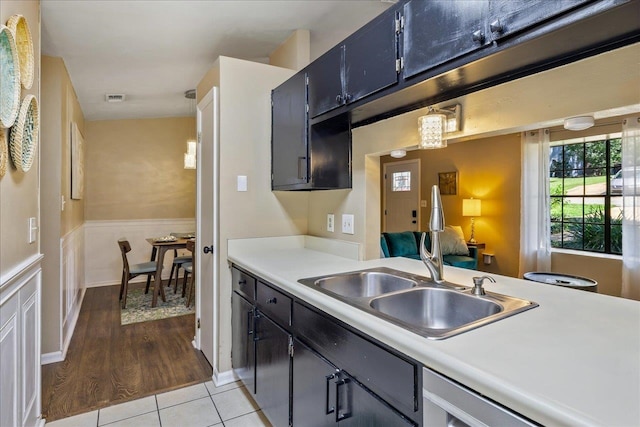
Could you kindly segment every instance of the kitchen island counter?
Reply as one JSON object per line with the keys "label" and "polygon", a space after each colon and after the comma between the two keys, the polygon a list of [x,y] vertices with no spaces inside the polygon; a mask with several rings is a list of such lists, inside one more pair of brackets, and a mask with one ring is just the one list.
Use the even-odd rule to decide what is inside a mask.
{"label": "kitchen island counter", "polygon": [[[305,236],[229,240],[228,251],[229,261],[269,282],[448,377],[543,425],[640,426],[640,302],[495,275],[496,283],[485,282],[486,290],[537,302],[538,307],[444,340],[429,340],[297,282],[302,278],[379,267],[386,267],[428,277],[428,272],[422,262],[406,258],[389,258],[365,261],[357,261],[357,244]],[[446,281],[472,287],[472,277],[481,274],[476,271],[445,266]]]}

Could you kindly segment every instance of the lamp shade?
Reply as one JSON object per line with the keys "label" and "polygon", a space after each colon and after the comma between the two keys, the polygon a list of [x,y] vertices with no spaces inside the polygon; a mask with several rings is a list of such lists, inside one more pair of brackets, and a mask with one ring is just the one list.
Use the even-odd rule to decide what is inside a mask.
{"label": "lamp shade", "polygon": [[462,214],[464,216],[472,217],[476,217],[481,216],[481,199],[476,199],[470,198],[472,199],[463,199]]}

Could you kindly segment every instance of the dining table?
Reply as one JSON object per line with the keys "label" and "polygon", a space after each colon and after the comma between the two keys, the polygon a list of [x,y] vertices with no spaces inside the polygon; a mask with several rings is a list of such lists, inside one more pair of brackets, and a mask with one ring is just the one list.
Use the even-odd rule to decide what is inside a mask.
{"label": "dining table", "polygon": [[[183,237],[175,237],[174,239],[170,239],[167,237],[152,237],[145,240],[152,245],[151,261],[156,261],[157,265],[154,280],[155,285],[153,290],[152,303],[151,307],[156,307],[157,303],[158,294],[162,286],[162,271],[165,255],[168,250],[186,249],[187,241],[191,238]],[[163,292],[161,295],[164,303],[166,299]],[[150,281],[150,277],[146,280]]]}

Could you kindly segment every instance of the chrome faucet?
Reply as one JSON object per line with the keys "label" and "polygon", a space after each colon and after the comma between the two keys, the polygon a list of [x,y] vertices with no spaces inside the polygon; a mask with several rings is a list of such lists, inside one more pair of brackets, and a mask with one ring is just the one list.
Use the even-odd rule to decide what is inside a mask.
{"label": "chrome faucet", "polygon": [[431,252],[425,248],[425,241],[426,233],[422,233],[420,244],[420,256],[423,262],[429,271],[432,279],[435,283],[440,283],[444,281],[443,272],[443,261],[439,238],[439,233],[443,232],[445,227],[444,215],[438,185],[432,186],[431,199],[430,231],[431,241]]}

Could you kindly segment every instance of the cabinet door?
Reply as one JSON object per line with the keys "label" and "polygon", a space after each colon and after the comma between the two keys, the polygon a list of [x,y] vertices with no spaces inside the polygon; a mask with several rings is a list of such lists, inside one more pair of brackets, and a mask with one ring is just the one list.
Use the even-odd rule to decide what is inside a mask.
{"label": "cabinet door", "polygon": [[278,326],[258,310],[255,321],[256,365],[256,400],[258,404],[274,426],[289,426],[289,375],[290,367],[289,344],[289,334]]}
{"label": "cabinet door", "polygon": [[413,422],[398,413],[372,393],[361,386],[345,373],[341,372],[339,376],[334,382],[336,401],[335,407],[336,415],[336,419],[341,427],[345,426],[350,427],[369,427],[416,426]]}
{"label": "cabinet door", "polygon": [[490,0],[489,13],[488,21],[490,25],[489,29],[492,40],[497,40],[503,37],[508,36],[535,25],[547,19],[561,14],[574,7],[590,2],[592,0],[556,0],[552,1],[544,0]]}
{"label": "cabinet door", "polygon": [[338,107],[344,104],[343,91],[344,83],[344,76],[342,70],[342,66],[344,51],[344,46],[336,46],[319,58],[311,63],[307,68],[307,73],[309,80],[309,108],[310,116],[314,117]]}
{"label": "cabinet door", "polygon": [[255,350],[253,338],[254,321],[253,316],[253,306],[238,294],[235,291],[232,295],[232,367],[240,379],[251,392],[255,394]]}
{"label": "cabinet door", "polygon": [[335,366],[331,364],[299,341],[294,340],[294,354],[292,360],[292,426],[305,426],[314,427],[329,426],[335,424],[335,381],[339,372]]}
{"label": "cabinet door", "polygon": [[488,0],[437,0],[431,1],[413,0],[404,5],[403,55],[404,65],[404,78],[410,77],[481,48],[487,44],[486,29],[486,20],[488,12]]}
{"label": "cabinet door", "polygon": [[298,73],[272,91],[272,188],[277,189],[281,186],[296,184],[306,184],[309,180],[308,125],[306,73]]}
{"label": "cabinet door", "polygon": [[344,48],[344,69],[346,81],[345,94],[345,102],[354,102],[398,82],[398,73],[396,69],[397,49],[395,26],[395,14],[384,14],[354,34],[353,38],[349,39]]}

